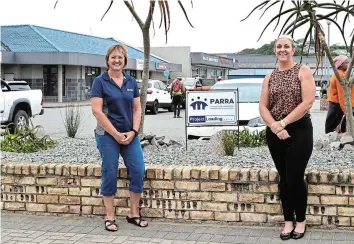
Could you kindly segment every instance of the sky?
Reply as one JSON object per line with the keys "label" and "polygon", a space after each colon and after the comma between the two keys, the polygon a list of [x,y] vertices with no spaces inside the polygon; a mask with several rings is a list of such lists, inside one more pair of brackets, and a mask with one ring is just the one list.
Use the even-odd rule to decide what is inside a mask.
{"label": "sky", "polygon": [[[171,19],[171,25],[168,35],[168,42],[166,43],[163,26],[159,30],[160,10],[156,7],[154,16],[155,36],[151,27],[151,46],[190,46],[192,52],[221,53],[234,53],[246,48],[257,48],[273,40],[278,36],[280,28],[273,32],[275,24],[269,27],[258,43],[259,36],[266,24],[278,11],[280,5],[273,8],[259,19],[263,11],[256,11],[246,20],[241,22],[256,5],[260,4],[264,0],[193,0],[193,9],[190,0],[182,0],[194,29],[189,25],[185,18],[183,13],[176,0],[169,0]],[[29,24],[102,37],[113,37],[133,46],[142,48],[143,42],[141,30],[122,0],[115,0],[111,9],[101,22],[101,18],[110,4],[110,0],[59,0],[55,10],[54,7],[56,0],[0,0],[1,13],[0,18],[0,25],[10,25]],[[148,11],[149,0],[132,0],[138,14],[144,21]],[[340,33],[332,24],[330,28],[330,44],[343,43]],[[295,39],[303,38],[306,30],[300,30],[294,35]],[[349,43],[349,24],[347,24],[347,37]],[[291,6],[290,0],[286,0],[285,6]],[[323,23],[325,27],[325,33],[327,33],[327,24]],[[280,23],[284,22],[284,17]]]}

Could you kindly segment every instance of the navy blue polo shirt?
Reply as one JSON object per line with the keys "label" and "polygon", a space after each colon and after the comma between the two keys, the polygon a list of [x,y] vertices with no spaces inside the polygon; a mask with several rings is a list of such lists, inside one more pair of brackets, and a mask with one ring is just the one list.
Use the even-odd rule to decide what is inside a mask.
{"label": "navy blue polo shirt", "polygon": [[[139,91],[136,80],[132,77],[124,73],[124,80],[121,88],[109,77],[108,72],[104,72],[104,73],[94,79],[90,94],[90,97],[98,97],[103,99],[103,111],[106,115],[114,127],[120,132],[127,132],[132,130],[133,126],[133,109],[134,105],[133,102],[134,98],[139,97]],[[100,135],[104,134],[104,130],[98,123],[96,130],[96,134]]]}

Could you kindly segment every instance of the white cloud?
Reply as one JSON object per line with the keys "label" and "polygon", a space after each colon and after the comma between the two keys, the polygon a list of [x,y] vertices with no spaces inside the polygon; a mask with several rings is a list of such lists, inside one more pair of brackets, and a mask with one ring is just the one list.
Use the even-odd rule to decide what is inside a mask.
{"label": "white cloud", "polygon": [[[190,27],[176,1],[170,1],[171,15],[171,26],[168,36],[168,46],[191,46],[192,51],[215,52],[236,52],[246,48],[256,48],[275,39],[280,29],[273,33],[274,24],[269,28],[258,43],[257,40],[266,23],[277,13],[277,9],[272,10],[259,21],[260,11],[244,22],[240,22],[250,11],[253,7],[262,2],[258,0],[249,1],[229,0],[194,0],[194,8],[191,8],[190,0],[183,1],[194,28]],[[115,1],[110,11],[101,22],[101,18],[111,0],[59,0],[56,10],[54,7],[56,0],[2,0],[0,6],[2,10],[1,19],[1,25],[31,24],[86,34],[91,34],[104,37],[115,37],[130,44],[138,47],[143,45],[142,35],[140,30],[123,1]],[[160,18],[159,9],[157,8],[154,16],[156,35],[151,32],[151,46],[165,46],[165,37],[163,27],[158,29]],[[135,0],[135,7],[144,20],[147,13],[149,1]],[[331,25],[331,43],[341,42],[340,32],[336,30]],[[304,37],[304,30],[295,35],[295,39]],[[348,41],[350,32],[348,30]],[[284,17],[281,22],[285,21]]]}

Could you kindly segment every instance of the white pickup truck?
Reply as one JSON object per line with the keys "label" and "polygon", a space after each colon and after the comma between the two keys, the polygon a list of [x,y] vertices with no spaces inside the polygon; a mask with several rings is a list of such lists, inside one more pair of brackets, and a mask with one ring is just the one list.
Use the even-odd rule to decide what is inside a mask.
{"label": "white pickup truck", "polygon": [[14,123],[10,126],[10,132],[13,133],[16,128],[22,128],[29,124],[29,118],[34,117],[37,115],[41,115],[44,113],[44,109],[42,108],[43,102],[43,95],[41,90],[31,90],[27,82],[23,81],[7,81],[1,80],[0,101],[0,106],[1,126],[5,126],[10,123]]}

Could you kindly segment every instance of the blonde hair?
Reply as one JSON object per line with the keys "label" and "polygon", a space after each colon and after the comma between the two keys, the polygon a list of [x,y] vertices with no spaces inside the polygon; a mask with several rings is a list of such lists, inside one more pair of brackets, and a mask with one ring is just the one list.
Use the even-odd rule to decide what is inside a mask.
{"label": "blonde hair", "polygon": [[110,46],[107,51],[105,59],[106,61],[107,70],[109,69],[108,60],[109,60],[109,56],[116,50],[120,51],[123,54],[124,58],[124,69],[127,65],[128,59],[127,53],[127,49],[125,45],[121,44],[116,44],[111,46]]}
{"label": "blonde hair", "polygon": [[290,35],[281,35],[276,39],[275,40],[274,48],[276,48],[276,43],[277,45],[278,40],[282,39],[286,39],[290,41],[291,43],[292,48],[295,48],[295,43],[293,39]]}

